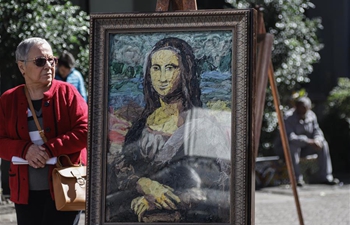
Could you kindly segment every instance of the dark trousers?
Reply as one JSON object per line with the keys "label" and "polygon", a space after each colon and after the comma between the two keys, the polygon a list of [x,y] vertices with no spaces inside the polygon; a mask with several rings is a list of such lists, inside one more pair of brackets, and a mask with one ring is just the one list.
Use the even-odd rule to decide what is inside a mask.
{"label": "dark trousers", "polygon": [[78,225],[80,217],[81,211],[56,211],[55,203],[52,199],[49,190],[45,190],[43,191],[30,191],[29,196],[29,204],[26,205],[22,204],[15,204],[17,220],[17,225]]}

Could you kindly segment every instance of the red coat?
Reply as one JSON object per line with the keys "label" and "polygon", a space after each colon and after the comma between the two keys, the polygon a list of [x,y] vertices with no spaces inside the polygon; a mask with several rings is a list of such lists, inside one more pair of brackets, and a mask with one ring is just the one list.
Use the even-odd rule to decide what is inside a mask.
{"label": "red coat", "polygon": [[[86,156],[88,117],[88,108],[86,103],[74,86],[70,85],[69,83],[53,80],[52,85],[48,91],[44,93],[44,97],[42,103],[43,129],[48,141],[43,145],[46,149],[47,154],[51,157],[58,156],[62,154],[69,155],[73,163],[78,163],[80,158],[85,165],[86,163]],[[24,85],[20,85],[5,92],[0,98],[0,158],[10,161],[13,156],[25,158],[28,149],[32,144],[29,134],[27,117],[28,111],[28,105],[24,90]],[[28,176],[28,165],[14,165],[11,163],[9,172],[10,200],[18,204],[28,204],[29,187]],[[51,176],[54,166],[50,166],[49,181],[52,181]],[[50,186],[52,197],[52,182]]]}

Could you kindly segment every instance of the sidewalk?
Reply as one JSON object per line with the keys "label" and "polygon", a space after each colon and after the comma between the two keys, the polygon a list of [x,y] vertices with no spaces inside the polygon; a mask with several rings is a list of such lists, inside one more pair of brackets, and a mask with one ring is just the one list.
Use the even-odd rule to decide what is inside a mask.
{"label": "sidewalk", "polygon": [[[304,225],[350,225],[350,184],[345,184],[342,186],[315,185],[306,185],[297,189]],[[293,193],[290,185],[284,185],[282,186],[266,188],[256,191],[255,216],[255,225],[300,225]]]}
{"label": "sidewalk", "polygon": [[[307,185],[297,188],[301,208],[304,221],[304,225],[350,225],[350,182],[344,182],[345,184],[341,186],[315,185]],[[282,186],[264,188],[256,191],[255,198],[255,225],[299,225],[299,220],[291,187],[288,185],[280,185]],[[8,203],[6,204],[0,205],[0,225],[16,225],[16,220],[13,203]],[[82,214],[79,225],[85,225],[85,214]]]}

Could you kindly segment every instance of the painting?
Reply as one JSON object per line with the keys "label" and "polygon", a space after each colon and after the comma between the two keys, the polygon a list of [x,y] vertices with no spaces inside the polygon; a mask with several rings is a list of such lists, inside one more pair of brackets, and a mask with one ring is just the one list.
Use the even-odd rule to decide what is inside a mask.
{"label": "painting", "polygon": [[86,224],[133,224],[142,223],[161,224],[166,223],[179,224],[184,223],[249,224],[252,205],[251,197],[252,173],[251,88],[250,82],[254,71],[255,26],[253,10],[219,10],[201,11],[187,12],[138,13],[132,14],[91,14],[90,66],[89,83],[88,185],[86,217]]}

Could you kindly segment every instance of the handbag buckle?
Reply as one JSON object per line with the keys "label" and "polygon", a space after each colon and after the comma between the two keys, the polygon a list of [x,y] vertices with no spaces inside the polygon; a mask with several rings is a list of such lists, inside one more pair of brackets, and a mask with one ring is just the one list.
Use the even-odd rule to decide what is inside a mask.
{"label": "handbag buckle", "polygon": [[72,170],[71,173],[76,179],[78,184],[81,186],[84,186],[86,184],[86,180],[83,178],[79,172],[80,171],[74,170]]}
{"label": "handbag buckle", "polygon": [[83,177],[79,177],[78,179],[77,177],[77,182],[80,186],[84,186],[86,182],[84,178]]}

